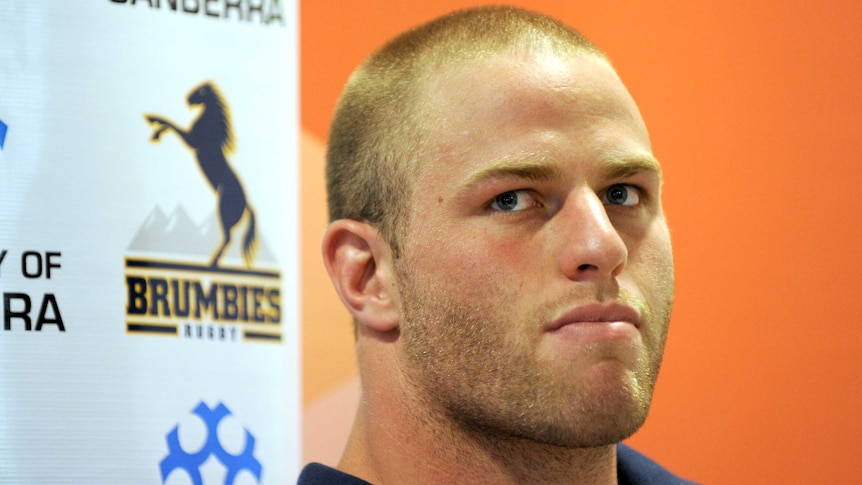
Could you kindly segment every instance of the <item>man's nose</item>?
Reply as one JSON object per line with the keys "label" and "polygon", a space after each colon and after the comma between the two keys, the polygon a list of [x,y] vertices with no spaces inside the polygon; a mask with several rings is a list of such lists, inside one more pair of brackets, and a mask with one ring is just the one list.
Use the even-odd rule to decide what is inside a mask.
{"label": "man's nose", "polygon": [[562,227],[559,252],[559,260],[562,272],[571,280],[577,281],[614,278],[622,272],[627,260],[628,248],[610,219],[604,205],[597,194],[587,187],[580,191],[571,195],[558,215]]}

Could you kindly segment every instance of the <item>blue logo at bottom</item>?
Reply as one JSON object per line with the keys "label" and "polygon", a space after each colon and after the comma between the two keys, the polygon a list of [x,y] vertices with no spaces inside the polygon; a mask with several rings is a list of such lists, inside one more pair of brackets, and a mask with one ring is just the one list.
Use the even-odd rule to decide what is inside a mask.
{"label": "blue logo at bottom", "polygon": [[0,121],[0,149],[4,148],[6,134],[8,128],[6,124],[1,120]]}
{"label": "blue logo at bottom", "polygon": [[224,404],[219,403],[215,408],[211,408],[201,401],[192,411],[206,424],[207,433],[206,440],[203,447],[195,453],[187,453],[181,446],[179,440],[179,426],[175,426],[166,436],[168,454],[160,463],[160,470],[163,484],[174,470],[181,469],[187,472],[194,485],[203,485],[203,481],[200,468],[212,455],[227,469],[224,485],[232,485],[238,473],[244,470],[249,472],[260,482],[262,470],[262,465],[254,456],[255,437],[247,430],[245,448],[239,455],[233,455],[225,450],[219,440],[217,429],[222,419],[232,414]]}

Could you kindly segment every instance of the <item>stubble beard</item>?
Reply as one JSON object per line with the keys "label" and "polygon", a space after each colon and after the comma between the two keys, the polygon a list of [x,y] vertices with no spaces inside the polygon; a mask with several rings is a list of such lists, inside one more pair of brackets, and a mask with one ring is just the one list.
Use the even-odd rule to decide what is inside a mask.
{"label": "stubble beard", "polygon": [[[533,335],[549,320],[550,309],[539,309],[522,322],[506,321],[506,310],[468,301],[480,301],[463,294],[451,295],[441,288],[423,284],[402,273],[400,277],[402,312],[401,339],[404,351],[403,376],[417,401],[417,409],[426,414],[421,419],[441,424],[455,432],[489,443],[525,443],[567,448],[590,448],[611,445],[632,435],[645,422],[661,360],[670,308],[661,309],[650,324],[660,326],[655,339],[645,344],[649,350],[632,367],[611,359],[594,367],[588,376],[560,375],[559,367],[539,361],[534,354],[534,343],[525,336],[524,329],[533,329]],[[507,294],[490,299],[486,293],[484,301],[512,301]],[[500,291],[486,288],[486,292]]]}

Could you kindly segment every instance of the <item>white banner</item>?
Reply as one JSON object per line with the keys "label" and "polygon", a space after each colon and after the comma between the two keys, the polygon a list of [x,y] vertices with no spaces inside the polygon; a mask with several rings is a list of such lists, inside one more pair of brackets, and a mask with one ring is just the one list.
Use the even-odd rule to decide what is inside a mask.
{"label": "white banner", "polygon": [[0,483],[280,484],[296,480],[299,464],[298,198],[297,7],[295,0],[90,0],[61,2],[3,2],[0,7],[0,410]]}

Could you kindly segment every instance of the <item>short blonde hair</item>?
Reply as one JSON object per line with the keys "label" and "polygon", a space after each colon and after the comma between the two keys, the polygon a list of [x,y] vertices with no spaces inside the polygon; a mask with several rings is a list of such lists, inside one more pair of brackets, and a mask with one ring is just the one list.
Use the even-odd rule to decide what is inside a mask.
{"label": "short blonde hair", "polygon": [[406,32],[387,43],[365,60],[351,76],[338,102],[330,130],[327,154],[327,185],[330,220],[351,219],[371,224],[386,238],[396,258],[399,253],[399,237],[407,227],[405,212],[416,169],[421,162],[429,124],[434,122],[425,106],[432,101],[421,97],[422,88],[435,73],[432,67],[453,65],[479,59],[517,48],[549,50],[562,56],[587,52],[605,58],[604,54],[577,31],[544,15],[511,7],[482,7],[452,13]]}

